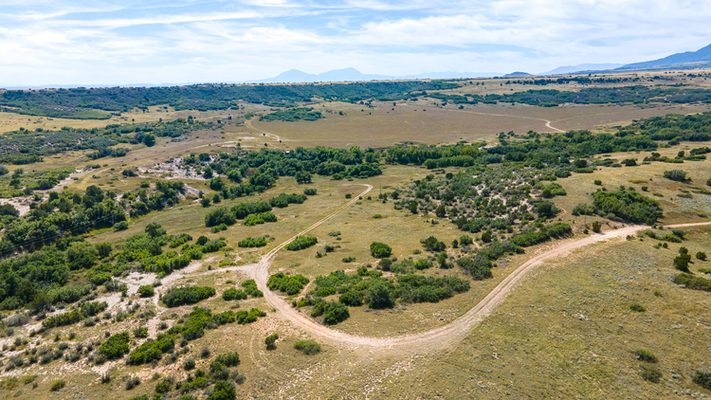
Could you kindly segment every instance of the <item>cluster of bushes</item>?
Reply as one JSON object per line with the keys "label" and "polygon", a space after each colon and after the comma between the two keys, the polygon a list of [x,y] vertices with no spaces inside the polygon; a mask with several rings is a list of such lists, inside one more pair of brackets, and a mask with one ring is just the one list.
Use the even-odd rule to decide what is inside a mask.
{"label": "cluster of bushes", "polygon": [[200,287],[194,286],[192,287],[186,287],[172,288],[162,297],[162,301],[169,307],[176,307],[188,304],[193,304],[213,296],[217,293],[213,287]]}
{"label": "cluster of bushes", "polygon": [[247,248],[258,247],[262,247],[267,245],[267,241],[265,237],[251,238],[253,237],[247,237],[247,238],[237,243],[239,247]]}
{"label": "cluster of bushes", "polygon": [[307,355],[312,355],[320,352],[321,347],[320,344],[312,340],[302,340],[298,341],[294,344],[294,348],[302,352]]}
{"label": "cluster of bushes", "polygon": [[540,228],[537,232],[535,228],[524,231],[518,235],[509,240],[514,244],[523,247],[527,247],[555,238],[572,234],[572,229],[570,225],[562,222],[557,222],[552,224],[544,226],[540,226]]}
{"label": "cluster of bushes", "polygon": [[286,249],[292,251],[296,251],[308,248],[318,243],[318,241],[316,237],[297,236],[293,241],[285,246]]}
{"label": "cluster of bushes", "polygon": [[250,279],[245,281],[240,285],[244,288],[244,290],[249,296],[256,297],[263,297],[263,292],[259,290],[254,279]]}
{"label": "cluster of bushes", "polygon": [[267,283],[267,287],[271,290],[278,290],[282,292],[285,292],[289,295],[294,295],[300,293],[303,288],[309,283],[309,279],[300,274],[291,276],[285,274],[281,272],[270,276]]}
{"label": "cluster of bushes", "polygon": [[372,242],[370,246],[370,251],[372,256],[376,258],[384,258],[389,257],[392,253],[392,248],[386,244],[379,242]]}
{"label": "cluster of bushes", "polygon": [[350,314],[347,306],[340,302],[327,302],[321,299],[316,299],[311,315],[313,317],[318,317],[323,315],[325,324],[330,325],[334,325],[345,320],[350,317]]}
{"label": "cluster of bushes", "polygon": [[135,349],[129,354],[128,364],[133,365],[139,365],[149,363],[154,360],[161,360],[162,354],[173,350],[175,346],[175,338],[169,334],[159,334],[156,340],[149,339],[148,341]]}
{"label": "cluster of bushes", "polygon": [[244,226],[254,226],[259,224],[263,224],[266,222],[277,222],[277,216],[269,211],[257,214],[251,214],[247,216],[244,220]]}
{"label": "cluster of bushes", "polygon": [[593,206],[597,214],[606,217],[613,216],[625,221],[644,223],[651,225],[655,224],[659,218],[663,217],[663,213],[657,201],[642,195],[632,190],[620,189],[612,192],[598,191],[593,195]]}
{"label": "cluster of bushes", "polygon": [[700,290],[711,292],[711,280],[700,277],[696,277],[690,274],[686,273],[682,273],[677,275],[673,278],[673,282],[679,285],[685,285],[685,287],[689,289]]}
{"label": "cluster of bushes", "polygon": [[275,197],[270,199],[269,203],[272,207],[283,208],[288,207],[289,204],[302,204],[307,200],[307,196],[304,194],[290,194],[282,193]]}
{"label": "cluster of bushes", "polygon": [[248,294],[244,291],[239,289],[234,288],[230,288],[223,292],[222,297],[223,299],[227,301],[236,300],[244,300],[248,298]]}
{"label": "cluster of bushes", "polygon": [[289,194],[281,193],[280,195],[271,199],[267,202],[243,203],[238,204],[229,209],[225,207],[221,207],[215,208],[208,213],[205,218],[205,223],[206,227],[211,227],[223,224],[227,226],[233,225],[238,220],[245,220],[245,225],[250,226],[267,222],[277,222],[276,216],[271,212],[273,207],[283,208],[291,204],[300,204],[307,200],[307,195]]}
{"label": "cluster of bushes", "polygon": [[73,309],[72,311],[51,316],[42,321],[42,325],[45,329],[74,324],[81,321],[85,318],[94,316],[106,309],[109,305],[105,302],[92,302],[83,304],[81,307]]}
{"label": "cluster of bushes", "polygon": [[123,332],[110,337],[100,346],[99,350],[99,354],[104,356],[110,360],[118,358],[122,356],[129,351],[129,342],[130,338],[128,332]]}

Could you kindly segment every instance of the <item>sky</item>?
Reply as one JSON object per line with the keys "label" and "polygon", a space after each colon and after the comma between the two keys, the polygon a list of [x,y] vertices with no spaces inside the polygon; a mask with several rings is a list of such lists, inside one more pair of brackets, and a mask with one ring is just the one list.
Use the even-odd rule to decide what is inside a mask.
{"label": "sky", "polygon": [[544,72],[560,66],[587,63],[629,63],[659,58],[676,52],[694,51],[711,43],[711,2],[704,0],[497,0],[492,1],[424,0],[383,1],[373,0],[324,1],[320,0],[210,1],[188,0],[95,1],[81,0],[0,0],[0,84],[7,86],[59,84],[110,85],[217,82],[238,82],[272,77],[292,68],[315,74],[334,69],[353,67],[364,73],[399,76],[442,71],[507,73],[515,71]]}

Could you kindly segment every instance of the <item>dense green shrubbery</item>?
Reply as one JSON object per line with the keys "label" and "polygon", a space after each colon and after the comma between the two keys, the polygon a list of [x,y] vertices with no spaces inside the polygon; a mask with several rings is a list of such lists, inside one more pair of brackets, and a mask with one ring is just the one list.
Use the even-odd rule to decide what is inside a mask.
{"label": "dense green shrubbery", "polygon": [[289,295],[294,295],[300,293],[303,288],[309,283],[309,279],[300,274],[292,276],[286,275],[281,272],[270,276],[267,283],[267,287],[271,290],[278,290],[282,292],[285,292]]}
{"label": "dense green shrubbery", "polygon": [[321,349],[320,344],[312,340],[300,340],[295,343],[294,348],[302,352],[307,355],[317,354]]}
{"label": "dense green shrubbery", "polygon": [[692,382],[704,388],[704,389],[711,390],[711,372],[703,371],[698,371],[698,370],[693,373]]}
{"label": "dense green shrubbery", "polygon": [[124,333],[117,334],[110,337],[101,345],[99,349],[99,353],[105,357],[110,360],[118,358],[122,356],[129,351],[129,344],[130,338],[128,332],[122,332]]}
{"label": "dense green shrubbery", "polygon": [[673,282],[680,285],[685,285],[686,288],[697,290],[701,290],[711,292],[711,280],[699,277],[694,276],[686,273],[676,275],[673,279]]}
{"label": "dense green shrubbery", "polygon": [[611,214],[623,220],[633,222],[641,222],[653,225],[658,219],[662,217],[662,212],[658,202],[642,195],[634,191],[622,189],[612,192],[597,191],[593,196],[594,200],[593,205],[600,216],[606,216]]}
{"label": "dense green shrubbery", "polygon": [[445,243],[438,240],[433,236],[428,237],[428,238],[421,240],[421,242],[423,246],[426,250],[431,251],[440,252],[446,249],[446,245]]}
{"label": "dense green shrubbery", "polygon": [[657,363],[658,361],[657,357],[654,354],[647,350],[641,349],[637,349],[634,353],[638,360],[645,362],[652,363]]}
{"label": "dense green shrubbery", "polygon": [[282,121],[291,122],[299,120],[310,121],[315,121],[323,117],[320,111],[313,111],[313,108],[309,107],[297,107],[283,110],[278,110],[268,114],[259,117],[259,120],[272,121]]}
{"label": "dense green shrubbery", "polygon": [[292,251],[296,251],[304,249],[312,246],[318,243],[318,241],[316,237],[297,236],[293,241],[285,246],[286,249]]}
{"label": "dense green shrubbery", "polygon": [[238,246],[241,247],[247,248],[256,247],[262,247],[267,245],[267,241],[265,237],[261,237],[255,238],[249,237],[239,242],[238,241]]}
{"label": "dense green shrubbery", "polygon": [[230,288],[223,292],[222,297],[223,299],[227,301],[236,300],[244,300],[248,298],[248,294],[245,292],[241,290],[233,288]]}
{"label": "dense green shrubbery", "polygon": [[169,307],[176,307],[188,304],[194,304],[202,300],[206,299],[215,295],[216,293],[215,289],[211,287],[200,287],[195,286],[189,287],[172,288],[162,297],[162,301]]}
{"label": "dense green shrubbery", "polygon": [[142,297],[152,297],[155,295],[154,288],[152,285],[143,285],[138,288],[138,294]]}
{"label": "dense green shrubbery", "polygon": [[325,324],[330,325],[334,325],[347,319],[350,315],[349,311],[345,304],[338,302],[327,302],[321,299],[316,299],[311,315],[313,317],[317,317],[323,315]]}
{"label": "dense green shrubbery", "polygon": [[572,233],[572,229],[570,225],[562,222],[557,222],[546,226],[541,226],[537,232],[534,227],[534,229],[524,231],[520,234],[510,239],[511,243],[523,247],[528,247],[546,241],[550,239],[568,235]]}
{"label": "dense green shrubbery", "polygon": [[175,343],[174,337],[169,334],[159,334],[155,340],[150,340],[138,347],[129,354],[128,364],[133,365],[139,365],[149,363],[154,360],[160,360],[163,353],[166,353],[174,349]]}
{"label": "dense green shrubbery", "polygon": [[391,247],[384,243],[378,242],[372,242],[370,246],[370,251],[372,256],[376,258],[382,258],[389,257],[392,253]]}
{"label": "dense green shrubbery", "polygon": [[72,311],[51,316],[42,321],[42,325],[45,329],[74,324],[83,320],[84,318],[94,316],[106,309],[109,305],[105,302],[93,302],[89,303],[84,303],[80,308],[76,308]]}
{"label": "dense green shrubbery", "polygon": [[245,281],[241,284],[247,294],[253,297],[263,297],[263,292],[259,290],[254,279],[250,279]]}
{"label": "dense green shrubbery", "polygon": [[672,170],[670,171],[664,171],[663,176],[668,179],[670,180],[682,182],[689,182],[692,180],[691,179],[687,177],[687,173],[685,171],[681,170]]}

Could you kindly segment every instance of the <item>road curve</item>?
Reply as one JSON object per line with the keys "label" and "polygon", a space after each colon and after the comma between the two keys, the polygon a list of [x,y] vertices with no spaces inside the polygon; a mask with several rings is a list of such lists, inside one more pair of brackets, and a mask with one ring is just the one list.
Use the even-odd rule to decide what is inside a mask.
{"label": "road curve", "polygon": [[[647,226],[633,225],[599,234],[594,234],[579,240],[562,242],[557,247],[532,258],[520,266],[500,282],[488,295],[462,316],[447,325],[420,333],[382,338],[354,335],[331,329],[308,318],[286,303],[280,296],[268,289],[266,285],[269,275],[269,268],[276,253],[293,240],[293,237],[267,253],[251,271],[251,275],[255,280],[259,289],[264,292],[264,299],[292,323],[318,337],[340,343],[372,348],[394,348],[411,350],[418,348],[431,349],[459,341],[468,334],[470,330],[486,317],[490,315],[495,307],[499,305],[528,272],[548,259],[559,256],[578,248],[599,242],[627,236],[648,228]],[[319,226],[357,201],[358,196],[313,225],[294,236],[302,235]],[[711,225],[711,222],[671,225],[667,228],[678,228]],[[369,184],[368,187],[360,196],[366,195],[372,188]]]}

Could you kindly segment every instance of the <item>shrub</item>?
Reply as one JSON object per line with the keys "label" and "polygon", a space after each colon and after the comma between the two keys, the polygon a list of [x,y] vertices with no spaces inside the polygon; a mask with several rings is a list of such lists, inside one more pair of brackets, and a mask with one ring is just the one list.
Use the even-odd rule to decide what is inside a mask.
{"label": "shrub", "polygon": [[459,240],[459,244],[462,246],[470,245],[473,244],[473,239],[470,237],[466,235],[462,235]]}
{"label": "shrub", "polygon": [[446,249],[446,245],[445,243],[438,240],[433,236],[431,236],[426,239],[422,240],[421,241],[421,242],[426,250],[440,252]]}
{"label": "shrub", "polygon": [[383,258],[391,256],[392,251],[391,247],[386,244],[379,242],[372,242],[370,246],[370,251],[372,256],[376,258]]}
{"label": "shrub", "polygon": [[316,195],[317,193],[317,189],[313,188],[305,188],[304,190],[304,194],[310,196]]}
{"label": "shrub", "polygon": [[492,240],[492,235],[491,231],[488,231],[488,230],[483,233],[481,238],[484,243],[490,243]]}
{"label": "shrub", "polygon": [[236,392],[234,387],[227,382],[223,380],[218,380],[215,384],[212,394],[206,400],[236,400]]}
{"label": "shrub", "polygon": [[394,304],[390,290],[390,289],[385,281],[380,279],[373,282],[369,285],[365,300],[369,307],[375,309],[380,309],[391,308]]}
{"label": "shrub", "polygon": [[126,390],[131,390],[135,387],[139,385],[140,385],[141,382],[139,377],[135,376],[133,377],[129,377],[127,381],[126,382]]}
{"label": "shrub", "polygon": [[598,233],[602,232],[601,231],[601,223],[598,221],[594,221],[592,224],[592,228],[593,232]]}
{"label": "shrub", "polygon": [[162,299],[165,304],[170,308],[190,304],[194,304],[202,300],[206,299],[215,295],[216,293],[215,289],[211,287],[200,287],[194,286],[192,287],[183,287],[170,289]]}
{"label": "shrub", "polygon": [[621,189],[617,191],[611,192],[598,191],[593,196],[594,200],[593,205],[599,215],[605,215],[612,214],[619,218],[632,222],[643,222],[649,225],[653,225],[663,214],[658,202],[642,195],[634,191],[628,191]]}
{"label": "shrub", "polygon": [[629,308],[630,310],[636,312],[645,312],[646,310],[646,308],[641,305],[637,304],[638,303],[634,303],[629,306]]}
{"label": "shrub", "polygon": [[236,300],[244,300],[248,298],[248,294],[245,292],[241,290],[233,288],[229,288],[231,289],[227,289],[222,295],[222,298],[227,301]]}
{"label": "shrub", "polygon": [[195,368],[196,364],[194,359],[192,358],[188,358],[183,364],[183,368],[187,371],[189,371]]}
{"label": "shrub", "polygon": [[239,355],[237,352],[230,352],[232,353],[228,353],[222,354],[216,357],[215,361],[220,363],[227,367],[232,367],[236,366],[240,364],[240,360]]}
{"label": "shrub", "polygon": [[673,282],[680,285],[685,285],[686,288],[697,290],[710,291],[711,293],[711,280],[699,277],[695,277],[692,275],[683,273],[677,275],[673,278]]}
{"label": "shrub", "polygon": [[243,281],[241,285],[245,290],[245,292],[249,295],[253,297],[263,297],[263,294],[257,287],[255,280],[251,279],[249,280]]}
{"label": "shrub", "polygon": [[116,232],[117,231],[127,230],[129,226],[129,223],[126,221],[121,221],[114,224],[113,228]]}
{"label": "shrub", "polygon": [[705,372],[696,370],[694,373],[692,378],[692,382],[708,390],[711,390],[711,372]]}
{"label": "shrub", "polygon": [[344,304],[348,306],[355,307],[363,305],[363,296],[362,292],[354,290],[349,290],[340,296],[339,302]]}
{"label": "shrub", "polygon": [[389,258],[383,258],[378,265],[383,271],[390,271],[393,263],[391,259]]}
{"label": "shrub", "polygon": [[356,261],[356,258],[354,257],[350,257],[350,256],[348,257],[344,257],[342,260],[343,263],[350,263]]}
{"label": "shrub", "polygon": [[707,258],[707,256],[705,252],[702,252],[700,251],[695,254],[697,255],[695,255],[698,260],[705,261]]}
{"label": "shrub", "polygon": [[659,383],[662,377],[662,373],[660,372],[658,368],[651,366],[642,366],[641,376],[644,380],[655,383]]}
{"label": "shrub", "polygon": [[109,359],[115,359],[120,357],[129,351],[129,340],[130,340],[128,332],[122,332],[124,333],[117,334],[110,337],[100,347],[98,351],[102,355]]}
{"label": "shrub", "polygon": [[276,348],[275,343],[276,341],[279,337],[277,333],[274,333],[266,338],[265,340],[265,344],[266,344],[268,350],[271,350]]}
{"label": "shrub", "polygon": [[258,247],[262,247],[267,245],[267,241],[265,237],[261,237],[255,238],[249,237],[239,242],[238,241],[238,246],[241,247],[245,248]]}
{"label": "shrub", "polygon": [[315,305],[311,315],[314,316],[324,315],[324,323],[328,325],[334,325],[350,317],[349,311],[345,304],[338,302],[327,302],[323,300],[319,300]]}
{"label": "shrub", "polygon": [[302,352],[307,355],[311,355],[320,352],[321,346],[316,342],[312,340],[302,340],[295,343],[294,348]]}
{"label": "shrub", "polygon": [[53,391],[58,391],[60,390],[66,386],[66,382],[63,380],[56,380],[52,385],[50,390]]}
{"label": "shrub", "polygon": [[154,291],[154,287],[151,285],[143,285],[138,288],[138,292],[141,298],[142,297],[152,297],[155,295]]}
{"label": "shrub", "polygon": [[281,272],[270,276],[266,286],[271,290],[278,290],[282,292],[286,292],[289,295],[294,295],[300,293],[304,286],[309,283],[309,279],[301,275],[288,276]]}
{"label": "shrub", "polygon": [[663,176],[668,179],[670,180],[682,182],[689,182],[692,180],[691,179],[687,177],[687,173],[685,171],[679,170],[672,170],[670,171],[664,171]]}
{"label": "shrub", "polygon": [[312,246],[318,243],[318,241],[316,237],[297,236],[293,241],[285,246],[286,249],[292,251],[296,251],[304,249]]}
{"label": "shrub", "polygon": [[175,345],[174,337],[168,334],[159,334],[155,341],[149,341],[136,348],[136,349],[129,354],[128,364],[133,365],[139,365],[149,363],[154,360],[160,360],[162,354],[173,350]]}
{"label": "shrub", "polygon": [[679,270],[683,272],[689,272],[689,270],[688,265],[691,259],[690,255],[686,253],[681,253],[679,256],[675,257],[673,261],[675,269]]}
{"label": "shrub", "polygon": [[657,363],[658,361],[657,357],[647,350],[641,349],[634,351],[635,356],[638,360],[650,363]]}
{"label": "shrub", "polygon": [[139,338],[147,338],[148,336],[148,329],[144,327],[139,327],[133,330],[134,336],[134,337]]}

